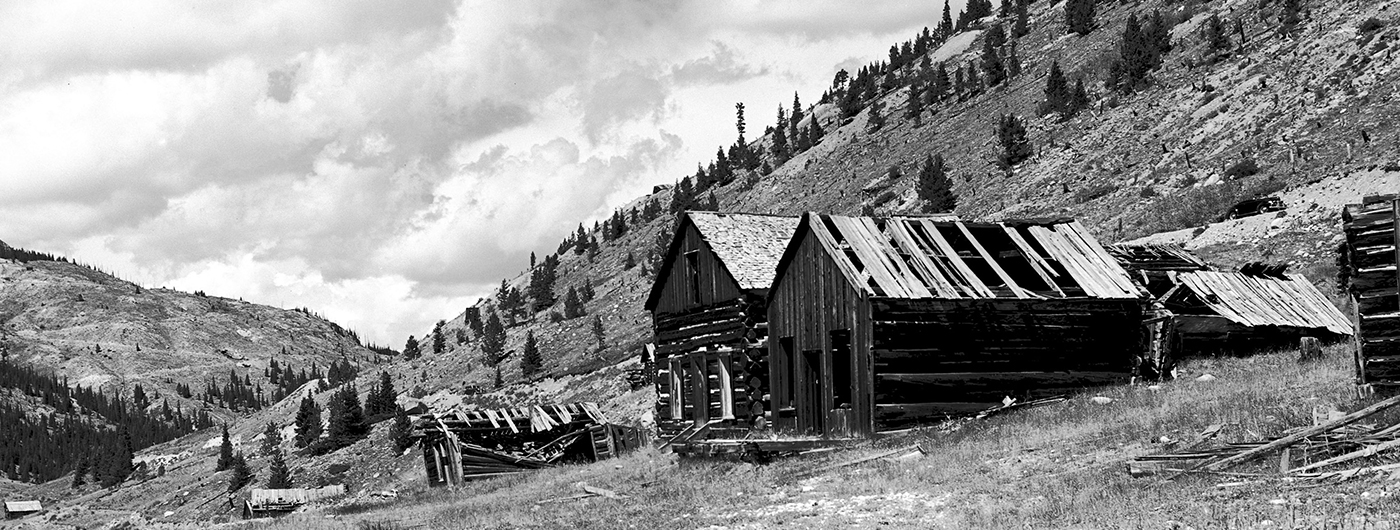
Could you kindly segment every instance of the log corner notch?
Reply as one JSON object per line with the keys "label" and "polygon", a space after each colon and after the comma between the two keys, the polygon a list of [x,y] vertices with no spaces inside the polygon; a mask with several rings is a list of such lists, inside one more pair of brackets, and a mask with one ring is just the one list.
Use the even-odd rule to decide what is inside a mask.
{"label": "log corner notch", "polygon": [[796,217],[689,211],[680,216],[675,233],[659,268],[646,307],[653,315],[657,396],[656,411],[658,434],[663,439],[741,436],[749,431],[763,429],[772,422],[767,341],[767,294],[776,264],[798,221]]}
{"label": "log corner notch", "polygon": [[1356,328],[1355,341],[1356,375],[1358,385],[1400,386],[1400,265],[1400,199],[1397,195],[1367,196],[1361,203],[1346,206],[1342,213],[1345,242],[1340,249],[1339,263],[1342,267],[1344,285],[1351,298]]}

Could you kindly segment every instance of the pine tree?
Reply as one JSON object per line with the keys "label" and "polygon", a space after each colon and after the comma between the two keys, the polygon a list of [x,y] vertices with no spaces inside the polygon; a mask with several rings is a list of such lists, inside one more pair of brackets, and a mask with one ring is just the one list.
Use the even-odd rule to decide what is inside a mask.
{"label": "pine tree", "polygon": [[1020,119],[1014,115],[1007,114],[1000,117],[995,128],[995,132],[1002,151],[999,155],[999,160],[1002,166],[1008,168],[1018,164],[1031,156],[1032,148],[1025,128]]}
{"label": "pine tree", "polygon": [[953,212],[956,206],[956,197],[952,189],[952,181],[947,177],[942,156],[941,155],[928,155],[919,173],[917,190],[920,198],[925,201],[925,211],[934,213]]}
{"label": "pine tree", "polygon": [[392,425],[391,436],[398,451],[402,452],[412,445],[412,423],[406,411],[400,406],[395,406],[393,425]]}
{"label": "pine tree", "polygon": [[1057,61],[1053,61],[1047,76],[1046,86],[1044,90],[1044,99],[1040,111],[1042,115],[1053,113],[1059,113],[1062,119],[1067,119],[1071,114],[1071,93],[1066,79]]}
{"label": "pine tree", "polygon": [[309,393],[302,400],[295,419],[295,445],[299,448],[304,448],[314,442],[320,437],[323,427],[321,414],[322,410]]}
{"label": "pine tree", "polygon": [[1300,0],[1283,0],[1280,15],[1279,13],[1280,29],[1281,33],[1288,34],[1292,32],[1301,21],[1301,15]]}
{"label": "pine tree", "polygon": [[910,87],[908,93],[905,108],[905,117],[914,121],[913,127],[920,127],[922,123],[923,99],[921,85],[916,81]]}
{"label": "pine tree", "polygon": [[934,68],[929,90],[929,102],[940,102],[948,97],[951,85],[947,71],[943,63],[939,62]]}
{"label": "pine tree", "polygon": [[772,131],[772,153],[777,165],[780,165],[790,157],[786,133],[787,127],[786,110],[780,105],[777,112],[777,122]]}
{"label": "pine tree", "polygon": [[1001,0],[999,11],[998,13],[1000,17],[1007,17],[1012,15],[1014,11],[1013,2],[1012,0]]}
{"label": "pine tree", "polygon": [[566,295],[564,303],[564,316],[567,320],[579,317],[585,315],[585,309],[583,303],[580,299],[577,290],[571,285]]}
{"label": "pine tree", "polygon": [[1066,0],[1064,5],[1067,33],[1075,33],[1082,36],[1089,34],[1092,30],[1095,23],[1095,7],[1094,0]]}
{"label": "pine tree", "polygon": [[269,421],[266,425],[264,431],[264,437],[260,449],[261,454],[265,456],[270,456],[275,452],[280,451],[282,441],[280,431],[275,422]]}
{"label": "pine tree", "polygon": [[420,356],[419,343],[413,335],[410,335],[407,340],[404,347],[403,354],[404,359],[411,360],[418,358]]}
{"label": "pine tree", "polygon": [[269,465],[269,476],[265,487],[268,489],[287,489],[292,488],[293,484],[291,479],[291,475],[282,452],[280,448],[273,452],[271,461]]}
{"label": "pine tree", "polygon": [[1007,44],[1007,35],[1001,24],[994,24],[984,32],[984,43],[990,43],[993,49],[998,49]]}
{"label": "pine tree", "polygon": [[970,97],[981,93],[983,86],[978,73],[978,69],[972,63],[968,63],[965,77],[966,87],[968,88]]}
{"label": "pine tree", "polygon": [[1212,13],[1207,19],[1202,28],[1202,39],[1207,50],[1213,54],[1228,51],[1231,45],[1226,32],[1227,31],[1224,23],[1216,13]]}
{"label": "pine tree", "polygon": [[597,349],[600,350],[604,349],[605,333],[604,327],[599,316],[595,315],[591,327],[594,337],[598,344]]}
{"label": "pine tree", "polygon": [[870,132],[876,131],[883,127],[885,120],[883,113],[883,104],[878,100],[871,101],[869,114],[867,118],[867,131]]}
{"label": "pine tree", "polygon": [[1014,41],[1009,46],[1007,53],[1006,64],[1007,73],[1009,78],[1014,78],[1019,76],[1022,71],[1022,66],[1017,51],[1017,47]]}
{"label": "pine tree", "polygon": [[824,131],[821,126],[820,121],[815,114],[811,118],[809,128],[811,139],[811,145],[815,146],[820,144],[824,137]]}
{"label": "pine tree", "polygon": [[328,437],[338,446],[348,445],[351,441],[364,433],[364,412],[356,389],[353,383],[344,386],[331,397],[331,407],[327,432]]}
{"label": "pine tree", "polygon": [[443,333],[443,329],[446,321],[440,320],[435,325],[432,334],[432,342],[433,352],[436,354],[442,354],[445,350],[446,340]]}
{"label": "pine tree", "polygon": [[1090,103],[1090,99],[1086,88],[1082,78],[1077,80],[1073,93],[1071,102],[1074,114],[1088,107]]}
{"label": "pine tree", "polygon": [[539,372],[542,366],[542,360],[533,331],[527,331],[527,335],[525,341],[522,352],[521,361],[521,370],[524,377],[528,378]]}
{"label": "pine tree", "polygon": [[1015,0],[1015,22],[1012,29],[1013,36],[1018,38],[1029,34],[1030,30],[1029,25],[1027,4],[1029,0]]}
{"label": "pine tree", "polygon": [[482,342],[482,350],[485,355],[487,364],[494,365],[500,360],[505,344],[506,338],[504,325],[496,312],[492,312],[488,318],[483,335]]}
{"label": "pine tree", "polygon": [[228,469],[234,464],[234,453],[228,429],[226,422],[222,427],[222,436],[220,448],[220,455],[216,463],[216,472]]}
{"label": "pine tree", "polygon": [[79,458],[78,462],[74,470],[71,488],[78,488],[84,485],[86,476],[89,472],[89,462],[88,457],[84,456]]}
{"label": "pine tree", "polygon": [[941,40],[945,41],[952,36],[954,29],[949,2],[948,0],[945,0],[943,10],[938,29]]}
{"label": "pine tree", "polygon": [[993,87],[999,85],[1006,77],[1005,67],[1001,59],[992,44],[991,39],[984,39],[981,61],[985,80],[988,87]]}
{"label": "pine tree", "polygon": [[253,480],[254,476],[243,454],[239,451],[232,459],[230,466],[233,470],[229,480],[228,492],[236,492]]}

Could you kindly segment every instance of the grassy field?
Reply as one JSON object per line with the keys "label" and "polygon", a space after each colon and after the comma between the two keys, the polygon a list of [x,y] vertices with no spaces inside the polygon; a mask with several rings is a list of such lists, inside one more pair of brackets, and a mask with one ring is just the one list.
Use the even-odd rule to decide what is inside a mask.
{"label": "grassy field", "polygon": [[[1299,365],[1296,352],[1285,351],[1246,358],[1197,359],[1184,364],[1180,379],[1157,386],[1124,386],[1083,393],[1066,402],[981,420],[950,422],[839,451],[756,466],[748,463],[684,460],[650,450],[594,465],[562,467],[524,476],[476,483],[457,490],[444,489],[409,491],[396,500],[297,515],[251,526],[261,528],[770,528],[1400,528],[1400,503],[1392,492],[1397,482],[1382,474],[1335,483],[1287,481],[1275,473],[1277,458],[1265,458],[1232,471],[1260,476],[1193,475],[1174,480],[1129,477],[1124,462],[1135,456],[1171,449],[1171,441],[1188,440],[1213,423],[1225,423],[1217,438],[1219,442],[1256,440],[1312,423],[1315,414],[1358,409],[1373,399],[1355,398],[1349,352],[1336,346],[1325,360]],[[822,471],[824,467],[915,443],[923,444],[929,454]],[[582,484],[613,490],[624,497],[558,500],[582,493]],[[1400,413],[1387,411],[1364,422],[1387,425],[1400,420]],[[1110,404],[1095,403],[1094,396],[1110,397]],[[1196,380],[1207,373],[1215,380]]]}

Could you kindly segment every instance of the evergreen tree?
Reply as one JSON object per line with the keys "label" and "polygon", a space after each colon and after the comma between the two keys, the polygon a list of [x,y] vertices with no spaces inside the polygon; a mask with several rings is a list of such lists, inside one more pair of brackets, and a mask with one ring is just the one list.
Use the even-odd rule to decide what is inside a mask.
{"label": "evergreen tree", "polygon": [[934,213],[953,212],[956,206],[956,197],[952,189],[953,184],[946,174],[943,157],[939,155],[928,155],[919,173],[917,190],[920,198],[925,201],[925,211]]}
{"label": "evergreen tree", "polygon": [[907,96],[905,108],[905,117],[914,121],[914,127],[920,127],[922,123],[923,100],[922,89],[916,80],[910,87]]}
{"label": "evergreen tree", "polygon": [[353,384],[346,384],[331,397],[330,412],[327,434],[332,441],[334,445],[342,447],[352,442],[356,438],[363,434],[365,429],[365,415],[357,391]]}
{"label": "evergreen tree", "polygon": [[522,352],[521,361],[521,370],[524,377],[529,378],[538,372],[542,366],[542,360],[533,331],[527,331],[527,335],[525,341]]}
{"label": "evergreen tree", "polygon": [[321,414],[322,410],[309,393],[302,400],[295,419],[295,445],[299,448],[304,448],[314,442],[320,437],[323,427]]}
{"label": "evergreen tree", "polygon": [[1001,0],[1000,6],[998,14],[1002,18],[1011,16],[1014,12],[1013,0]]}
{"label": "evergreen tree", "polygon": [[1065,18],[1068,33],[1075,33],[1082,36],[1089,34],[1092,30],[1095,23],[1095,0],[1066,0],[1064,4]]}
{"label": "evergreen tree", "polygon": [[1073,92],[1072,105],[1075,113],[1089,106],[1090,100],[1088,93],[1082,78],[1076,81],[1076,85]]}
{"label": "evergreen tree", "polygon": [[407,360],[412,360],[420,357],[419,344],[414,335],[410,335],[405,344],[402,356]]}
{"label": "evergreen tree", "polygon": [[939,62],[934,68],[930,85],[928,98],[930,102],[940,102],[947,98],[951,87],[951,83],[946,69],[943,62]]}
{"label": "evergreen tree", "polygon": [[566,295],[564,303],[564,316],[567,320],[579,317],[585,315],[585,309],[583,303],[579,298],[577,290],[571,285]]}
{"label": "evergreen tree", "polygon": [[264,431],[264,437],[260,449],[261,454],[265,456],[270,456],[275,452],[280,451],[282,441],[280,431],[275,422],[269,421],[266,425]]}
{"label": "evergreen tree", "polygon": [[938,30],[941,40],[945,41],[952,36],[954,30],[949,1],[945,0],[941,18],[939,23]]}
{"label": "evergreen tree", "polygon": [[795,137],[800,123],[805,117],[798,93],[794,91],[794,96],[792,110],[789,120],[789,130],[791,137]]}
{"label": "evergreen tree", "polygon": [[1226,33],[1227,31],[1224,23],[1216,13],[1212,13],[1207,19],[1202,28],[1202,39],[1207,50],[1213,54],[1224,52],[1229,50],[1231,44]]}
{"label": "evergreen tree", "polygon": [[412,445],[412,422],[405,410],[400,406],[395,406],[393,425],[392,425],[391,436],[398,451],[402,452]]}
{"label": "evergreen tree", "polygon": [[504,349],[506,338],[504,326],[501,320],[496,312],[492,312],[489,316],[486,324],[482,340],[482,350],[485,355],[487,364],[495,365],[501,358]]}
{"label": "evergreen tree", "polygon": [[820,144],[824,137],[824,131],[821,126],[820,121],[814,113],[811,118],[809,128],[811,140],[810,142],[813,147]]}
{"label": "evergreen tree", "polygon": [[976,66],[971,63],[967,63],[966,80],[966,86],[969,91],[969,97],[974,96],[981,93],[983,86]]}
{"label": "evergreen tree", "polygon": [[282,452],[279,448],[271,454],[272,459],[269,465],[269,476],[265,488],[270,489],[288,489],[293,487],[291,475]]}
{"label": "evergreen tree", "polygon": [[591,327],[594,337],[598,344],[597,349],[601,350],[604,348],[605,332],[604,327],[599,316],[595,315]]}
{"label": "evergreen tree", "polygon": [[873,100],[870,105],[869,114],[867,118],[867,131],[870,132],[876,131],[883,127],[885,120],[883,113],[883,106],[882,102],[878,100]]}
{"label": "evergreen tree", "polygon": [[1281,33],[1288,34],[1292,32],[1301,21],[1301,15],[1300,0],[1283,0],[1281,10],[1279,17]]}
{"label": "evergreen tree", "polygon": [[1072,113],[1071,101],[1072,95],[1066,79],[1057,61],[1053,61],[1047,76],[1046,86],[1044,90],[1044,99],[1040,111],[1042,115],[1053,113],[1059,113],[1062,119],[1067,119]]}
{"label": "evergreen tree", "polygon": [[480,309],[477,307],[468,307],[464,312],[464,318],[466,326],[476,336],[480,336],[483,332],[483,322],[480,317]]}
{"label": "evergreen tree", "polygon": [[1012,42],[1007,50],[1006,66],[1008,77],[1013,78],[1018,77],[1022,70],[1021,62],[1018,56],[1016,42]]}
{"label": "evergreen tree", "polygon": [[1004,64],[992,44],[990,39],[983,40],[983,47],[981,59],[982,68],[985,80],[988,87],[993,87],[998,85],[1007,78]]}
{"label": "evergreen tree", "polygon": [[1016,165],[1028,158],[1032,155],[1032,148],[1024,125],[1016,115],[1001,115],[994,132],[1003,151],[999,155],[999,160],[1002,166],[1008,168]]}
{"label": "evergreen tree", "polygon": [[787,127],[786,110],[780,105],[777,112],[777,125],[773,128],[772,135],[772,153],[777,165],[780,165],[790,157],[786,133]]}
{"label": "evergreen tree", "polygon": [[1007,44],[1007,36],[1005,31],[1001,24],[993,24],[984,34],[984,43],[989,43],[993,49],[998,49]]}
{"label": "evergreen tree", "polygon": [[432,332],[432,342],[433,352],[436,354],[442,354],[445,350],[446,340],[443,331],[446,322],[440,319],[435,325]]}
{"label": "evergreen tree", "polygon": [[1028,11],[1027,6],[1028,0],[1016,0],[1014,9],[1015,13],[1015,21],[1012,30],[1013,36],[1019,38],[1029,34],[1030,31],[1028,23]]}
{"label": "evergreen tree", "polygon": [[74,470],[71,488],[75,489],[85,485],[85,479],[89,471],[89,462],[88,457],[84,456],[79,458],[77,465]]}
{"label": "evergreen tree", "polygon": [[216,463],[216,472],[228,469],[234,464],[234,453],[228,429],[226,422],[222,427],[222,435],[220,449],[220,455]]}
{"label": "evergreen tree", "polygon": [[239,451],[232,459],[230,466],[233,470],[229,480],[228,492],[235,492],[242,488],[253,480],[254,476],[243,454]]}

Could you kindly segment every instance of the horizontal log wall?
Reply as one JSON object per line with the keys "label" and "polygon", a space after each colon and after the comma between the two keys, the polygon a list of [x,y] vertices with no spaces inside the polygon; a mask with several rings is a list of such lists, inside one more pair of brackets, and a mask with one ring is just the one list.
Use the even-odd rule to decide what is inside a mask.
{"label": "horizontal log wall", "polygon": [[[760,295],[750,293],[738,298],[710,305],[694,307],[684,312],[653,315],[658,368],[656,382],[658,393],[657,412],[658,426],[661,434],[676,433],[693,423],[724,418],[722,391],[730,393],[733,421],[724,423],[723,427],[747,428],[767,424],[766,412],[772,408],[768,405],[768,386],[766,302]],[[701,380],[695,380],[695,374],[683,378],[687,386],[678,394],[672,391],[671,360],[679,361],[681,366],[694,366]],[[673,418],[671,402],[676,395],[682,396],[682,415]],[[720,365],[727,366],[730,375],[727,387],[721,383]]]}
{"label": "horizontal log wall", "polygon": [[1369,198],[1360,205],[1350,205],[1344,209],[1343,216],[1350,291],[1354,304],[1354,317],[1357,321],[1356,354],[1359,383],[1400,384],[1400,266],[1400,226],[1400,201],[1393,197]]}
{"label": "horizontal log wall", "polygon": [[1142,303],[1135,300],[919,300],[874,298],[872,304],[875,422],[878,428],[890,428],[918,420],[978,411],[1000,403],[1004,397],[1035,398],[1064,393],[1074,389],[1128,381],[1142,353]]}

